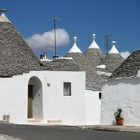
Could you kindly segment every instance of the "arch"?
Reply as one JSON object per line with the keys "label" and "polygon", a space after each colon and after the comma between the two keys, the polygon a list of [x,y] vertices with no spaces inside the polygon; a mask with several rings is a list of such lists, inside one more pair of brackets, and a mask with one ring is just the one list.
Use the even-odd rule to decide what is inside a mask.
{"label": "arch", "polygon": [[42,120],[43,116],[43,110],[42,95],[42,84],[39,78],[35,76],[34,76],[30,78],[28,84],[28,101],[27,106],[28,104],[27,113],[27,118],[29,119]]}

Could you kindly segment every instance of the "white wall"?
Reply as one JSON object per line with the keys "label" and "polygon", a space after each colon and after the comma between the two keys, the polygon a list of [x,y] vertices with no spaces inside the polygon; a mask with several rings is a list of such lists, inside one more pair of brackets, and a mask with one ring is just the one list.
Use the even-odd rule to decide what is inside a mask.
{"label": "white wall", "polygon": [[[11,78],[0,78],[0,119],[2,119],[3,115],[10,115],[10,122],[13,123],[27,123],[28,93],[28,83],[31,77],[35,76],[39,78],[42,84],[42,103],[43,113],[42,120],[47,123],[49,121],[61,121],[57,123],[72,125],[81,124],[85,124],[85,72],[64,72],[42,71],[36,72],[38,71],[33,71],[31,72],[26,74],[15,76]],[[63,96],[63,82],[71,82],[72,94],[71,96]],[[36,112],[34,111],[34,113],[38,113]],[[34,116],[38,116],[37,114]],[[37,105],[36,110],[38,107]]]}
{"label": "white wall", "polygon": [[[44,87],[46,87],[44,94],[43,101],[44,99],[44,118],[46,121],[47,122],[52,121],[57,122],[61,121],[62,124],[76,125],[77,124],[85,124],[85,80],[85,72],[56,72],[48,71],[46,72],[45,73],[45,83]],[[63,82],[71,82],[71,96],[64,96],[63,93]],[[51,85],[49,87],[47,84],[47,83]]]}
{"label": "white wall", "polygon": [[101,106],[101,99],[99,99],[99,92],[102,92],[100,91],[86,90],[85,97],[86,113],[86,123],[87,125],[91,125],[100,124]]}
{"label": "white wall", "polygon": [[24,78],[22,82],[18,79],[12,78],[0,78],[0,119],[4,118],[3,117],[3,115],[10,115],[10,122],[17,122],[15,123],[22,122],[20,123],[24,122],[25,124],[26,120],[26,117],[25,119],[26,113],[25,114],[24,109],[26,106],[25,101],[27,100],[25,94],[22,93],[27,93],[27,88],[23,88],[25,87],[22,85],[23,82],[24,84],[25,80]]}
{"label": "white wall", "polygon": [[125,121],[124,122],[125,124],[134,125],[140,125],[140,80],[138,79],[132,79],[126,80],[128,79],[122,79],[122,80],[110,81],[102,87],[102,100],[101,119],[101,123],[104,124],[115,124],[114,113],[117,109],[118,108],[122,108],[122,114],[124,118]]}
{"label": "white wall", "polygon": [[43,77],[43,76],[41,72],[32,72],[22,75],[15,76],[11,78],[0,78],[0,120],[4,119],[3,118],[3,115],[10,115],[10,122],[13,123],[26,123],[27,121],[27,111],[28,105],[27,107],[28,99],[28,85],[29,79],[33,76],[41,77],[40,78],[42,81]]}

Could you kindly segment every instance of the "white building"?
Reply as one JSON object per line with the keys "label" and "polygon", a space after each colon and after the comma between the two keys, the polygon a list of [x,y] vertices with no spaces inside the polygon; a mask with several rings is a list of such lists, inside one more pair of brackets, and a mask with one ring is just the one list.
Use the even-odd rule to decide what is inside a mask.
{"label": "white building", "polygon": [[86,121],[87,124],[92,124],[90,125],[96,124],[100,124],[101,112],[101,90],[102,82],[107,80],[107,79],[112,73],[121,63],[123,60],[122,56],[119,53],[115,45],[115,42],[111,43],[113,44],[111,49],[109,52],[109,54],[105,55],[102,52],[99,46],[96,42],[96,36],[97,35],[93,34],[93,38],[92,42],[89,46],[86,52],[83,53],[79,48],[77,45],[77,37],[74,37],[74,43],[72,47],[68,53],[67,52],[66,57],[71,57],[77,64],[80,68],[82,70],[86,71],[86,86],[85,95]]}
{"label": "white building", "polygon": [[[84,53],[78,48],[77,43],[77,39],[78,38],[74,37],[74,45],[66,55],[68,57],[48,60],[44,55],[42,61],[38,60],[26,42],[21,36],[12,24],[10,20],[3,13],[0,17],[0,120],[6,120],[12,123],[28,123],[33,121],[36,122],[41,122],[49,124],[63,124],[72,125],[95,124],[100,124],[101,96],[101,82],[109,77],[108,72],[106,68],[108,68],[108,63],[106,63],[102,60],[105,58],[95,40],[95,34],[93,34],[93,40],[86,53]],[[111,55],[104,60],[110,61],[110,56],[114,56],[111,51]],[[116,63],[122,63],[122,59]]]}
{"label": "white building", "polygon": [[25,41],[17,31],[12,24],[3,13],[0,17],[0,120],[6,120],[12,123],[27,123],[31,121],[48,123],[48,124],[52,123],[72,125],[85,124],[86,120],[85,109],[85,72],[79,70],[79,68],[72,59],[59,59],[55,60],[50,64],[45,66],[37,59],[28,45]]}
{"label": "white building", "polygon": [[140,125],[140,106],[139,108],[140,102],[140,93],[139,95],[140,89],[140,70],[139,72],[140,66],[140,50],[133,52],[113,73],[109,80],[105,84],[102,88],[102,100],[101,119],[101,123],[104,124],[114,124],[115,121],[114,116],[114,112],[119,108],[123,109],[122,110],[122,115],[124,118],[124,124],[131,125]]}

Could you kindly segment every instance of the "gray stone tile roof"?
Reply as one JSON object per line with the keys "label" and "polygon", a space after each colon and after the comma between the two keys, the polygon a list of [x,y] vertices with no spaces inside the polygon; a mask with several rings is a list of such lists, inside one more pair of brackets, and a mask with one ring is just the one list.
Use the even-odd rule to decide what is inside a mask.
{"label": "gray stone tile roof", "polygon": [[105,68],[106,72],[108,72],[112,73],[115,69],[119,67],[124,60],[124,58],[119,54],[107,54],[104,59],[100,62],[100,65],[103,65],[101,64],[106,65],[106,70]]}
{"label": "gray stone tile roof", "polygon": [[30,71],[31,70],[37,70],[41,69],[40,66],[40,61],[37,59],[28,45],[18,32],[17,32],[15,28],[11,23],[7,22],[0,22],[0,77],[7,77],[11,76],[25,73]]}
{"label": "gray stone tile roof", "polygon": [[64,56],[68,57],[72,57],[73,59],[79,67],[81,71],[85,71],[86,73],[86,89],[99,90],[101,89],[101,77],[97,74],[96,65],[99,63],[99,59],[97,63],[96,61],[96,56],[94,60],[93,58],[93,53],[96,54],[95,52],[92,53],[88,52],[88,54],[76,53],[68,53]]}
{"label": "gray stone tile roof", "polygon": [[29,46],[23,38],[12,24],[8,22],[0,22],[0,77],[10,77],[12,76],[21,74],[26,73],[33,70],[36,71],[46,70],[59,71],[78,71],[80,70],[78,65],[71,59],[57,59],[50,62],[48,61],[44,66],[44,63],[40,62],[38,58],[35,56],[33,52]]}
{"label": "gray stone tile roof", "polygon": [[100,62],[101,61],[104,59],[104,56],[101,50],[99,49],[92,48],[88,48],[87,52],[85,52],[85,57],[87,57],[87,61],[88,61],[94,65],[98,65]]}
{"label": "gray stone tile roof", "polygon": [[82,71],[83,70],[83,66],[86,61],[86,59],[84,55],[82,54],[84,53],[68,53],[64,56],[67,57],[71,57],[79,67]]}
{"label": "gray stone tile roof", "polygon": [[123,77],[125,78],[130,77],[134,77],[136,76],[138,71],[140,68],[140,50],[136,50],[138,51],[133,52],[127,59],[123,61],[121,65],[113,72],[110,78],[123,78]]}
{"label": "gray stone tile roof", "polygon": [[[123,60],[123,59],[120,54],[110,54],[105,57],[104,56],[101,51],[100,49],[90,48],[88,51],[83,54],[81,53],[68,53],[67,52],[66,57],[72,57],[73,59],[77,64],[80,68],[80,70],[82,70],[86,72],[86,89],[97,90],[101,90],[101,86],[103,81],[107,80],[110,75],[108,76],[107,74],[109,74],[115,70],[121,63]],[[105,65],[108,66],[104,69],[95,67],[99,65]],[[99,74],[98,71],[104,72],[105,74]]]}
{"label": "gray stone tile roof", "polygon": [[47,70],[54,71],[80,71],[80,70],[79,66],[75,63],[73,59],[68,59],[62,58],[64,59],[57,58],[59,59],[55,59],[51,61],[46,61],[42,63],[49,69]]}

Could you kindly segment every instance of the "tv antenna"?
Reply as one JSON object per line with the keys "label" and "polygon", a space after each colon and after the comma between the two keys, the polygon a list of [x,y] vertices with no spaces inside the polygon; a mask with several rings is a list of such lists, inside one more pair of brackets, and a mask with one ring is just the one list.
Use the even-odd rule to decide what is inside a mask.
{"label": "tv antenna", "polygon": [[109,49],[110,45],[110,37],[109,39],[110,36],[109,35],[105,35],[104,38],[104,42],[106,50],[106,54],[108,54]]}
{"label": "tv antenna", "polygon": [[57,38],[56,33],[56,21],[61,20],[59,17],[56,17],[52,18],[54,30],[54,49],[55,55],[53,57],[54,59],[58,58],[57,53],[57,43],[56,36]]}

